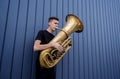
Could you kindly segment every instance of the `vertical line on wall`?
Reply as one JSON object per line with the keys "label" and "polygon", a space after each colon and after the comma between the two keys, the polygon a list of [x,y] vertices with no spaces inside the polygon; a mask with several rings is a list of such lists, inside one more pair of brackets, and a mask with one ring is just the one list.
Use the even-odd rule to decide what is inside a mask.
{"label": "vertical line on wall", "polygon": [[86,21],[85,19],[86,27],[87,27],[85,35],[86,37],[86,43],[83,44],[86,44],[86,50],[87,48],[85,58],[85,65],[86,69],[85,72],[86,70],[85,74],[85,78],[88,79],[89,75],[89,54],[88,56],[89,52],[89,50],[88,52],[89,48],[88,44],[89,46],[88,42],[89,44],[88,40],[89,42],[88,38],[89,39],[88,35],[89,27],[88,28],[89,21],[86,19],[90,19],[88,17],[88,1],[85,1],[86,4],[85,9],[85,13],[86,11],[85,16]]}
{"label": "vertical line on wall", "polygon": [[34,32],[33,39],[33,43],[35,38],[35,34],[36,22],[37,16],[37,12],[38,6],[37,8],[38,4],[37,6],[38,0],[36,0],[36,2],[35,6],[36,4],[35,9],[35,15],[34,26],[34,30],[33,34]]}
{"label": "vertical line on wall", "polygon": [[[84,43],[85,42],[84,33],[82,35],[83,44],[82,42],[83,46],[83,78],[85,79],[85,67],[84,56],[85,58],[84,51],[85,53],[84,46],[85,46]],[[83,3],[84,0],[81,0],[82,5],[81,3],[82,7],[82,14],[81,12],[82,16],[82,19],[84,19],[83,14],[84,16],[84,11],[83,13],[84,9],[83,5],[84,1]],[[84,30],[85,32],[86,27],[84,23]],[[84,20],[82,21],[84,22]]]}
{"label": "vertical line on wall", "polygon": [[69,0],[68,1],[68,6],[67,4],[68,10],[68,15],[69,13],[69,4],[70,4]]}
{"label": "vertical line on wall", "polygon": [[[116,53],[115,53],[115,62],[116,62],[116,65],[115,65],[116,67],[115,68],[116,68],[116,76],[119,79],[119,74],[118,73],[120,72],[118,70],[119,70],[119,64],[118,63],[119,63],[119,59],[118,59],[119,57],[118,57],[119,56],[118,53],[119,51],[118,50],[120,49],[119,47],[120,46],[120,44],[119,44],[119,37],[120,35],[119,35],[120,31],[119,28],[118,29],[119,25],[117,25],[117,21],[118,21],[118,16],[120,16],[120,14],[119,15],[117,15],[117,13],[116,13],[116,7],[118,6],[118,2],[115,2],[114,4],[116,5],[113,5],[113,3],[112,3],[112,6],[116,6],[114,7],[114,16],[113,16],[114,19],[114,16],[117,18],[114,20],[114,27],[111,28],[114,28],[115,27],[115,29],[113,31],[115,30],[114,42],[115,42],[115,51]],[[119,10],[120,10],[120,7],[119,7]],[[115,27],[115,26],[118,26],[118,27]],[[112,8],[111,11],[112,11]],[[117,3],[117,5],[116,4]],[[118,30],[119,30],[119,31]]]}
{"label": "vertical line on wall", "polygon": [[[35,38],[36,19],[37,19],[37,8],[39,8],[37,7],[38,5],[37,4],[38,3],[38,0],[36,0],[36,3],[35,3],[35,19],[34,19],[34,30],[33,30],[33,45],[34,45],[34,38]],[[33,79],[32,75],[33,69],[32,68],[34,63],[34,51],[32,51],[32,57],[31,58],[32,58],[31,64],[32,63],[32,66],[31,66],[31,72],[30,72],[30,75],[31,77],[30,78]],[[36,69],[36,68],[35,69]],[[36,71],[36,70],[35,70]],[[36,77],[35,78],[36,78]]]}
{"label": "vertical line on wall", "polygon": [[[107,48],[106,48],[107,46],[106,45],[108,45],[106,44],[107,43],[107,41],[105,41],[107,36],[106,34],[107,31],[105,31],[105,30],[107,27],[105,25],[107,24],[105,22],[104,20],[107,19],[105,18],[104,14],[106,14],[106,12],[105,12],[105,5],[108,6],[107,4],[105,4],[105,1],[101,1],[101,4],[100,5],[101,8],[100,9],[101,9],[101,33],[103,33],[103,34],[101,34],[102,35],[101,37],[102,37],[102,41],[104,42],[102,44],[103,53],[102,53],[102,56],[104,61],[103,62],[104,77],[105,79],[110,79],[108,78],[109,71],[108,70],[110,70],[108,69],[109,67],[108,64],[105,63],[108,63],[109,60],[108,60],[109,54],[108,55],[106,50]],[[105,27],[104,26],[105,26]]]}
{"label": "vertical line on wall", "polygon": [[[110,45],[108,46],[110,46],[109,50],[110,48],[111,57],[111,61],[110,62],[114,63],[110,65],[112,66],[111,67],[112,73],[111,71],[112,78],[116,79],[116,74],[117,76],[116,70],[116,66],[115,68],[116,64],[116,58],[115,54],[116,56],[115,47],[116,49],[114,41],[115,43],[116,41],[114,39],[115,35],[115,31],[114,33],[115,29],[113,29],[117,27],[114,27],[114,21],[115,19],[113,18],[114,10],[114,6],[110,5],[114,3],[115,2],[111,3],[111,1],[108,7],[107,5],[109,15],[107,19],[108,19],[108,26],[111,26],[111,28],[109,28],[109,38],[110,42],[109,40]],[[114,44],[114,48],[113,46]],[[112,10],[111,11],[111,9],[112,9]],[[113,14],[110,14],[111,13]],[[110,18],[109,19],[109,17],[110,17]],[[114,30],[114,31],[113,32],[113,30]],[[113,20],[113,19],[114,19],[114,20]]]}
{"label": "vertical line on wall", "polygon": [[12,75],[13,63],[14,59],[15,49],[16,38],[18,25],[19,12],[20,8],[20,0],[18,2],[18,4],[17,15],[17,19],[16,20],[18,21],[16,21],[15,34],[14,39],[13,50],[12,57],[11,66],[10,75],[10,79],[12,79]]}
{"label": "vertical line on wall", "polygon": [[99,15],[101,16],[99,16],[101,24],[100,23],[101,27],[99,27],[100,29],[99,28],[100,32],[98,33],[100,33],[101,47],[100,51],[101,61],[102,67],[101,68],[103,71],[101,75],[102,75],[102,78],[106,79],[107,75],[107,70],[108,70],[106,66],[108,66],[105,64],[107,61],[106,57],[107,59],[106,54],[105,50],[106,51],[104,48],[104,45],[106,48],[105,44],[106,46],[105,42],[106,44],[105,39],[105,34],[106,34],[104,30],[104,29],[107,27],[103,28],[104,24],[103,19],[104,21],[103,16],[104,8],[101,8],[105,5],[102,4],[102,1],[100,1],[99,7],[100,11],[99,9]]}
{"label": "vertical line on wall", "polygon": [[44,20],[44,10],[45,4],[45,0],[43,0],[43,12],[42,10],[43,14],[42,18],[42,22],[41,26],[42,24],[42,28],[43,30],[43,26],[44,22],[43,24]]}
{"label": "vertical line on wall", "polygon": [[[82,41],[83,51],[82,56],[83,54],[83,62],[82,60],[83,64],[82,62],[83,68],[83,73],[82,71],[83,75],[83,79],[85,79],[85,73],[84,69],[85,71],[84,62],[84,33],[82,33]],[[82,17],[81,18],[83,19],[83,0],[81,0],[81,7],[82,5],[81,12],[82,10],[81,15]],[[84,24],[84,28],[85,30],[85,26]]]}
{"label": "vertical line on wall", "polygon": [[[95,59],[96,67],[96,73],[93,75],[95,75],[95,79],[97,78],[100,79],[100,72],[101,72],[99,64],[100,63],[99,50],[99,40],[100,42],[99,38],[98,25],[98,21],[97,23],[98,19],[97,21],[98,17],[97,12],[98,14],[97,9],[97,4],[96,0],[94,0],[94,15],[96,15],[92,17],[94,17],[95,24],[95,28],[96,27],[94,31],[95,31],[95,41],[96,39],[95,44],[95,55],[96,61]],[[95,8],[95,6],[96,6],[96,7]]]}
{"label": "vertical line on wall", "polygon": [[[114,79],[116,79],[117,76],[116,75],[117,75],[116,70],[117,67],[115,67],[117,64],[116,64],[116,52],[115,52],[115,49],[116,47],[115,46],[116,46],[116,40],[114,39],[115,38],[115,29],[116,27],[114,27],[115,23],[114,20],[116,20],[113,18],[114,15],[113,15],[115,10],[115,7],[112,4],[116,2],[113,2],[113,3],[110,2],[110,4],[109,5],[110,7],[108,7],[108,9],[110,13],[112,12],[112,14],[110,15],[111,16],[111,19],[110,20],[111,22],[109,23],[110,24],[109,26],[111,26],[110,38],[111,37],[111,48],[112,48],[111,54],[112,53],[112,58],[113,58],[112,61],[113,62],[113,68],[112,69],[113,70],[112,76],[113,74],[114,74],[114,76],[113,75]],[[112,23],[111,25],[110,23]],[[112,9],[112,10],[111,10]],[[114,45],[114,46],[113,46]]]}
{"label": "vertical line on wall", "polygon": [[21,79],[22,79],[23,75],[22,73],[23,71],[23,63],[24,59],[25,47],[26,35],[27,27],[28,23],[27,25],[28,21],[28,17],[29,7],[29,2],[31,1],[28,0],[27,7],[26,18],[26,22],[25,26],[26,24],[25,30],[24,41],[23,50],[22,61],[21,74]]}
{"label": "vertical line on wall", "polygon": [[[58,6],[58,0],[56,0],[56,10],[55,14],[58,19],[58,10],[57,12]],[[55,31],[55,34],[57,34],[57,31]]]}
{"label": "vertical line on wall", "polygon": [[84,28],[84,34],[83,32],[84,38],[84,43],[83,41],[84,46],[83,48],[84,52],[83,55],[83,59],[84,73],[84,78],[87,79],[88,79],[88,62],[89,64],[88,57],[88,32],[89,28],[88,27],[88,23],[87,18],[88,20],[87,9],[88,11],[87,5],[87,1],[83,0],[83,7],[84,5],[83,10],[83,17],[84,15],[83,19],[84,17],[84,21],[86,28],[85,30]]}
{"label": "vertical line on wall", "polygon": [[[107,46],[106,47],[105,50],[106,48],[106,53],[109,52],[108,56],[109,58],[107,62],[107,65],[111,62],[112,62],[113,59],[112,54],[111,41],[111,28],[108,27],[108,29],[106,29],[106,33],[107,31],[106,35],[107,39],[106,37],[106,41],[107,43],[108,41],[108,46]],[[108,2],[104,2],[105,8],[105,10],[106,14],[105,12],[106,16],[106,20],[105,23],[106,21],[106,26],[110,26],[112,24],[108,22],[112,22],[111,21],[109,16],[112,16],[110,14],[110,10],[108,6],[110,6],[106,3]],[[113,65],[111,63],[109,66],[109,70],[107,66],[107,70],[108,72],[107,71],[108,75],[107,75],[109,79],[112,78],[113,79]],[[106,46],[107,44],[106,42]],[[107,55],[106,56],[107,58]],[[111,73],[110,74],[110,72],[111,72]]]}
{"label": "vertical line on wall", "polygon": [[[78,79],[80,79],[80,72],[79,69],[80,71],[80,67],[79,56],[79,51],[80,53],[79,48],[80,47],[79,43],[80,39],[79,41],[79,34],[78,36],[78,62],[77,60],[78,64],[78,72],[79,76],[78,74]],[[77,0],[77,16],[80,20],[79,13],[79,9],[78,6],[79,8],[78,4],[79,6],[79,1]]]}
{"label": "vertical line on wall", "polygon": [[[111,51],[112,56],[111,54],[112,57],[112,60],[111,61],[113,64],[112,63],[113,67],[111,68],[113,71],[113,73],[112,74],[114,79],[116,79],[116,73],[117,75],[116,71],[116,67],[115,69],[116,63],[116,58],[115,53],[116,55],[115,50],[115,46],[114,39],[115,31],[114,33],[115,29],[113,29],[117,27],[114,27],[114,21],[115,19],[113,17],[114,12],[114,8],[112,4],[115,2],[111,3],[110,1],[110,7],[108,7],[108,11],[113,14],[109,15],[111,14],[108,15],[111,16],[110,22],[111,21],[109,24],[110,27],[111,25],[110,33],[110,40],[111,46],[110,44],[111,49],[110,47]],[[110,9],[113,8],[112,10]],[[113,46],[114,44],[114,48]],[[113,19],[114,19],[114,20],[113,21]],[[112,23],[113,24],[111,24],[111,23]],[[114,30],[114,31],[113,32],[113,30]]]}
{"label": "vertical line on wall", "polygon": [[51,16],[51,12],[52,0],[50,2],[50,11],[49,15]]}
{"label": "vertical line on wall", "polygon": [[[91,26],[92,27],[94,27],[93,30],[91,42],[91,48],[92,46],[91,51],[92,55],[91,53],[92,61],[92,79],[97,79],[95,77],[97,73],[97,62],[96,64],[97,60],[97,58],[96,51],[97,47],[96,43],[97,45],[96,41],[97,43],[96,39],[97,40],[96,27],[96,23],[95,16],[96,18],[95,13],[95,0],[92,0],[94,1],[90,3],[94,5],[91,5],[90,9],[91,8],[92,9],[91,14],[92,15],[94,16],[91,16],[91,21],[92,19]],[[92,31],[92,28],[91,29]]]}
{"label": "vertical line on wall", "polygon": [[1,71],[1,66],[2,64],[3,52],[4,47],[5,43],[4,45],[5,41],[6,31],[8,22],[8,18],[10,6],[10,0],[8,2],[7,12],[5,25],[4,27],[5,27],[3,40],[1,53],[0,62],[0,73]]}
{"label": "vertical line on wall", "polygon": [[[117,35],[118,39],[117,48],[118,46],[117,50],[118,62],[120,62],[119,60],[120,58],[120,52],[119,54],[120,50],[120,27],[118,27],[117,30]],[[117,18],[117,25],[120,26],[120,22],[119,24],[120,20],[120,13],[119,16],[116,15]],[[120,6],[118,9],[116,6],[116,14],[118,13],[120,12]],[[120,63],[118,63],[118,68],[120,71]],[[117,1],[119,1],[117,5],[118,7],[120,4],[120,0]],[[120,79],[120,74],[119,77],[118,79]]]}
{"label": "vertical line on wall", "polygon": [[[98,17],[98,2],[96,0],[95,6],[96,6],[95,10],[96,14],[96,18],[95,18],[97,23],[96,24],[97,29],[96,27],[97,31],[95,32],[99,34],[96,35],[98,38],[97,44],[98,50],[95,51],[99,53],[97,53],[98,60],[99,62],[96,61],[97,65],[97,75],[98,79],[102,78],[101,77],[101,71],[102,73],[101,65],[98,64],[101,63],[100,52],[100,36],[99,38],[100,35],[98,25],[98,20],[99,22]],[[99,68],[99,72],[98,70]],[[98,58],[98,56],[99,56],[99,57]]]}
{"label": "vertical line on wall", "polygon": [[[120,33],[119,27],[116,27],[115,31],[116,29],[115,34],[116,39],[117,37],[116,42],[116,48],[115,46],[116,50],[115,48],[116,52],[116,62],[117,68],[117,73],[120,73],[119,72],[118,70],[120,70],[119,67],[119,44],[120,46],[119,41],[119,35],[120,37],[119,33]],[[119,2],[118,1],[114,3],[117,3],[117,5],[116,4],[112,5],[114,4],[111,5],[115,6],[114,13],[115,18],[116,16],[115,24],[116,26],[120,26],[119,23],[119,18],[118,20],[119,17],[118,16],[120,16],[120,14],[118,15],[117,16],[118,9],[117,11],[118,8],[116,7],[119,6]],[[119,74],[117,75],[117,79],[119,79],[120,78]],[[120,11],[120,8],[119,9]],[[111,10],[112,12],[112,9]]]}
{"label": "vertical line on wall", "polygon": [[89,26],[90,28],[89,23],[89,2],[88,1],[90,0],[86,1],[85,1],[87,5],[86,5],[85,9],[86,7],[85,11],[86,9],[86,28],[87,26],[86,33],[86,38],[87,36],[86,43],[87,46],[85,47],[87,48],[86,53],[86,58],[87,56],[86,60],[88,60],[84,62],[88,63],[86,65],[87,70],[86,68],[87,71],[86,72],[86,79],[90,78],[89,75],[89,68],[90,64],[89,66],[90,62],[89,59],[90,59],[89,55],[90,51],[88,50],[90,50],[89,45],[89,39],[90,41],[89,37],[90,39],[89,34]]}
{"label": "vertical line on wall", "polygon": [[58,18],[58,10],[57,12],[58,6],[58,0],[56,0],[56,15]]}
{"label": "vertical line on wall", "polygon": [[[100,55],[100,59],[101,63],[100,61],[102,74],[100,73],[102,78],[104,79],[106,74],[105,73],[105,68],[104,70],[105,66],[104,64],[106,60],[105,59],[105,51],[103,45],[104,47],[103,43],[104,45],[104,41],[102,40],[104,40],[104,36],[103,23],[102,18],[103,20],[102,15],[103,17],[102,12],[103,11],[104,12],[102,8],[102,1],[99,1],[99,11],[98,9],[99,17],[99,22],[102,22],[98,24],[100,25],[98,26],[99,28],[99,35],[100,39],[99,37],[101,43],[100,44],[101,47],[100,48],[99,57]],[[104,60],[105,60],[105,61],[104,62]]]}
{"label": "vertical line on wall", "polygon": [[[88,0],[88,15],[89,19],[88,17],[89,21],[88,20],[89,24],[89,31],[88,35],[90,39],[88,40],[90,40],[89,43],[89,60],[88,58],[89,62],[89,72],[88,76],[89,74],[89,79],[93,79],[93,57],[92,48],[93,50],[92,45],[92,39],[94,27],[92,30],[92,25],[93,17],[89,15],[93,15],[91,13],[93,8],[91,6],[91,1]],[[92,5],[93,7],[93,2]]]}
{"label": "vertical line on wall", "polygon": [[[95,26],[95,23],[92,23],[95,22],[95,10],[94,10],[95,9],[94,6],[95,6],[95,0],[93,0],[93,6],[90,8],[93,9],[93,14],[94,16],[93,15],[91,19],[92,19],[92,22],[91,25],[95,26],[93,30],[93,34],[92,34],[93,36],[92,36],[92,39],[93,39],[94,36],[95,36],[94,40],[91,40],[91,43],[93,43],[91,44],[91,48],[92,46],[95,46],[91,49],[91,52],[94,52],[92,53],[92,78],[95,79],[95,74],[96,74],[96,71],[95,70],[97,70],[96,68],[98,68],[96,67],[97,66],[97,63],[96,63],[97,60],[94,60],[94,56],[96,58],[96,53],[95,52],[96,52],[96,33],[95,33],[96,31],[95,30],[97,29],[95,28],[96,26]],[[94,44],[94,45],[92,45],[92,44]],[[91,3],[92,4],[92,3]],[[93,42],[94,41],[94,42]]]}

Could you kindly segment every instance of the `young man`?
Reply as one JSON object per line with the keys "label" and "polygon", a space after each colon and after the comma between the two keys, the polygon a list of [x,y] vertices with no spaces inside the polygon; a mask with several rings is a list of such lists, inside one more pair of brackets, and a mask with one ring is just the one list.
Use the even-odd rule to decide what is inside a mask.
{"label": "young man", "polygon": [[55,72],[56,74],[55,69],[55,67],[49,69],[43,68],[40,66],[39,59],[39,55],[41,50],[44,50],[48,48],[53,47],[57,49],[61,52],[63,51],[63,48],[60,44],[60,42],[54,43],[49,43],[54,37],[54,35],[52,34],[56,29],[57,28],[59,23],[59,19],[56,17],[50,17],[48,20],[48,28],[45,30],[40,30],[38,33],[34,43],[34,51],[38,51],[39,54],[38,55],[36,65],[36,79],[55,79],[56,78],[55,74],[56,76]]}

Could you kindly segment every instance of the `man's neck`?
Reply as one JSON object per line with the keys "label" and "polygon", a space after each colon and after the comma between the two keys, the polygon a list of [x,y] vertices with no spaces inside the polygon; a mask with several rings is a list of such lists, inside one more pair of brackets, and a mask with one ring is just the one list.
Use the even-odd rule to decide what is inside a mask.
{"label": "man's neck", "polygon": [[53,33],[53,31],[49,28],[46,30],[50,33]]}

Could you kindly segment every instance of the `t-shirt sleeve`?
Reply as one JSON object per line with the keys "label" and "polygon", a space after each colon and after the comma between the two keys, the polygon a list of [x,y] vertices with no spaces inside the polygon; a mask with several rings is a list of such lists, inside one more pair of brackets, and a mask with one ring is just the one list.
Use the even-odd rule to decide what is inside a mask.
{"label": "t-shirt sleeve", "polygon": [[42,42],[43,36],[43,31],[39,31],[35,39],[36,40],[41,40]]}

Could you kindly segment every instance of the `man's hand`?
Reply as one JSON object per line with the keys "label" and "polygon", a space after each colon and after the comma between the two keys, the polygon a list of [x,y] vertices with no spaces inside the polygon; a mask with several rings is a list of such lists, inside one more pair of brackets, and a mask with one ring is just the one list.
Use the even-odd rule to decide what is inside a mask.
{"label": "man's hand", "polygon": [[61,44],[63,43],[59,42],[56,42],[58,43],[52,43],[52,46],[58,50],[60,51],[58,52],[64,52],[64,49]]}

